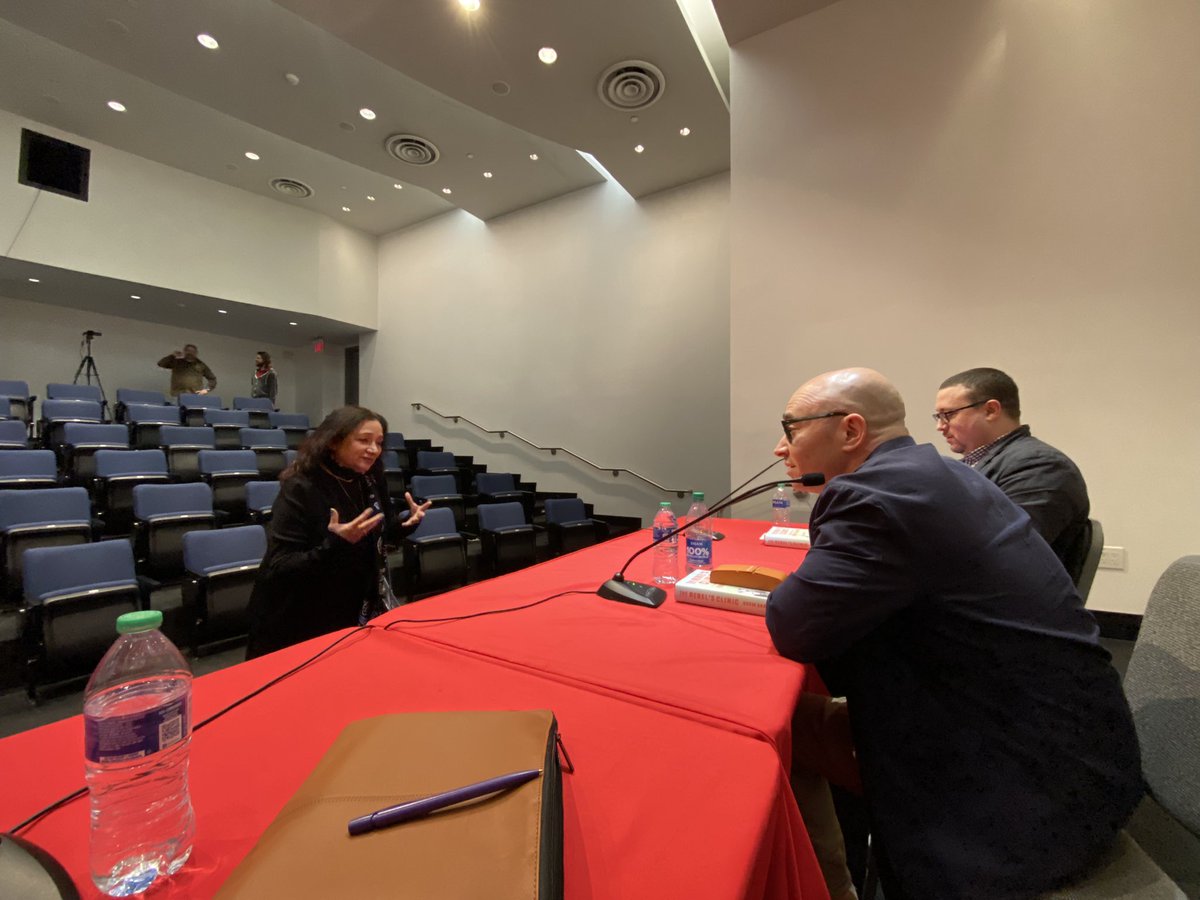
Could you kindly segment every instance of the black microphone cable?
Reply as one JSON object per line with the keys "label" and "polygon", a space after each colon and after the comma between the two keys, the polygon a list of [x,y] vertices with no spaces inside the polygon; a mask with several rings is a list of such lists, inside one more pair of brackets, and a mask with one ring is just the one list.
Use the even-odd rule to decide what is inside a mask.
{"label": "black microphone cable", "polygon": [[[721,501],[705,514],[669,532],[636,551],[613,577],[612,581],[625,582],[624,573],[628,567],[638,556],[665,541],[685,531],[696,523],[708,518],[720,511],[752,497],[777,487],[780,482],[773,481],[765,484],[758,485],[742,494]],[[795,479],[789,479],[784,482],[812,487],[825,484],[825,476],[821,473],[806,473]]]}

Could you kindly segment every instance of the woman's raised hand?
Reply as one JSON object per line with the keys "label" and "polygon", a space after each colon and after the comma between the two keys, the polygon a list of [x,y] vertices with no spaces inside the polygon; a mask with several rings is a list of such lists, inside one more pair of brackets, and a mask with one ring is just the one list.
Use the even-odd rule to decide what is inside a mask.
{"label": "woman's raised hand", "polygon": [[331,508],[328,530],[346,542],[354,544],[373,531],[383,521],[383,514],[371,508],[366,509],[356,517],[347,523],[341,523],[338,510]]}

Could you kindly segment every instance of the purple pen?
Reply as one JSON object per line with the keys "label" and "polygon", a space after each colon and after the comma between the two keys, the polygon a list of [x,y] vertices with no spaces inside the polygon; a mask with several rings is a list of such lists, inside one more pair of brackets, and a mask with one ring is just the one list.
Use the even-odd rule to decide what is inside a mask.
{"label": "purple pen", "polygon": [[532,780],[541,774],[541,770],[524,770],[503,775],[415,800],[385,808],[369,814],[352,819],[348,824],[348,831],[351,836],[365,833],[409,821],[443,808],[494,793],[513,789]]}

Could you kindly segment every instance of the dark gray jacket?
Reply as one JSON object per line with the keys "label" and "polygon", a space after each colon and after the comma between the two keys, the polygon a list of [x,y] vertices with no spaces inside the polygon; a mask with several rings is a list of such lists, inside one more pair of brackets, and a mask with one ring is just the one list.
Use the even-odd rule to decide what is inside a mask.
{"label": "dark gray jacket", "polygon": [[1022,425],[1001,440],[974,468],[998,486],[1010,499],[1030,516],[1037,532],[1046,540],[1067,569],[1073,580],[1077,580],[1086,548],[1082,545],[1090,534],[1088,523],[1090,507],[1086,484],[1078,467],[1063,452],[1031,436],[1029,425]]}

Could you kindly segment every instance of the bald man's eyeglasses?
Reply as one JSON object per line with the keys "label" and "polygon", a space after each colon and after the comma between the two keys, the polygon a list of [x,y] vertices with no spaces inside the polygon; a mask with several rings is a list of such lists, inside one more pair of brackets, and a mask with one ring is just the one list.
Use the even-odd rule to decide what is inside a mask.
{"label": "bald man's eyeglasses", "polygon": [[940,425],[943,426],[948,425],[952,418],[959,412],[985,404],[989,401],[985,399],[961,407],[945,411],[931,413],[931,417],[936,427]]}
{"label": "bald man's eyeglasses", "polygon": [[848,415],[851,413],[844,411],[834,411],[820,414],[802,417],[786,417],[781,420],[785,441],[790,444],[792,440],[793,434],[791,427],[796,424],[808,421]]}

